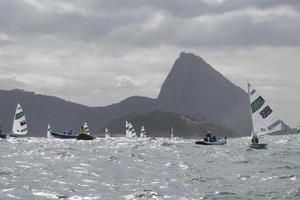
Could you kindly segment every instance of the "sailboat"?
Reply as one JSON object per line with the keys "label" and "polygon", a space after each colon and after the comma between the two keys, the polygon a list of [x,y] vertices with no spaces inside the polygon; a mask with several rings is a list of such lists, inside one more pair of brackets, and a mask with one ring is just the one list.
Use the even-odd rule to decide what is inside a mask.
{"label": "sailboat", "polygon": [[146,132],[144,126],[141,127],[140,136],[142,138],[147,138]]}
{"label": "sailboat", "polygon": [[47,138],[53,138],[52,134],[51,136],[52,129],[50,124],[48,124],[47,131]]}
{"label": "sailboat", "polygon": [[127,137],[129,137],[130,133],[130,129],[129,131],[130,127],[129,123],[127,120],[125,123],[125,132],[126,130],[125,135]]}
{"label": "sailboat", "polygon": [[78,140],[92,140],[96,139],[92,136],[91,136],[87,122],[86,121],[82,127],[81,125],[80,134],[75,138]]}
{"label": "sailboat", "polygon": [[174,130],[172,126],[171,131],[170,138],[173,139],[174,137]]}
{"label": "sailboat", "polygon": [[5,139],[7,135],[2,133],[2,127],[0,125],[0,137],[1,139]]}
{"label": "sailboat", "polygon": [[130,124],[130,137],[135,138],[137,137],[136,131],[135,130],[131,122]]}
{"label": "sailboat", "polygon": [[130,138],[134,138],[137,137],[136,132],[133,126],[130,122],[126,121],[126,128],[125,126],[126,130],[126,137]]}
{"label": "sailboat", "polygon": [[296,134],[300,134],[300,124],[298,122],[296,130]]}
{"label": "sailboat", "polygon": [[284,130],[283,129],[283,124],[282,122],[275,114],[264,98],[252,87],[248,79],[248,91],[250,102],[250,110],[252,118],[252,144],[249,145],[250,148],[261,149],[262,149],[266,148],[267,144],[264,144],[258,143],[258,137],[264,135],[280,131]]}
{"label": "sailboat", "polygon": [[110,134],[109,130],[106,128],[105,129],[105,138],[110,138],[111,137]]}
{"label": "sailboat", "polygon": [[0,138],[1,138],[5,139],[7,136],[12,137],[23,137],[27,135],[28,133],[27,121],[23,110],[21,105],[18,102],[16,109],[13,122],[12,131],[9,133],[0,133]]}
{"label": "sailboat", "polygon": [[21,105],[18,102],[17,106],[13,123],[12,132],[9,136],[13,137],[17,137],[22,136],[20,137],[27,135],[28,131],[27,125],[27,121],[23,110]]}

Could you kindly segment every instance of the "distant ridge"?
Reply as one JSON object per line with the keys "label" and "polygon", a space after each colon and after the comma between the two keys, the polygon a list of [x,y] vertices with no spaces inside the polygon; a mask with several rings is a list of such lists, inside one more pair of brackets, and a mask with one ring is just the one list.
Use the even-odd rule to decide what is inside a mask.
{"label": "distant ridge", "polygon": [[119,103],[104,107],[90,107],[66,101],[56,97],[41,95],[20,90],[0,90],[0,123],[4,130],[11,130],[13,112],[17,102],[21,103],[28,119],[29,133],[32,136],[45,136],[48,122],[52,125],[54,130],[64,130],[73,129],[73,131],[79,131],[79,125],[86,121],[88,122],[92,133],[103,133],[102,127],[105,123],[113,119],[125,116],[131,113],[141,114],[159,110],[168,111],[182,115],[205,119],[209,122],[227,127],[235,131],[237,136],[242,135],[250,135],[250,115],[248,106],[249,102],[246,92],[229,81],[221,74],[214,69],[200,57],[190,53],[186,53],[182,52],[173,67],[162,86],[160,93],[157,99],[136,96],[127,98]]}
{"label": "distant ridge", "polygon": [[188,138],[202,138],[209,132],[213,133],[219,136],[235,137],[238,136],[234,131],[224,127],[218,126],[214,124],[208,122],[203,119],[198,119],[169,112],[157,111],[141,114],[130,114],[124,117],[114,119],[106,123],[103,128],[108,128],[111,132],[113,137],[115,135],[119,136],[125,135],[124,124],[125,126],[125,121],[131,122],[139,135],[141,127],[144,126],[149,137],[170,137],[171,128],[175,129],[174,130],[174,134],[176,137],[181,136]]}

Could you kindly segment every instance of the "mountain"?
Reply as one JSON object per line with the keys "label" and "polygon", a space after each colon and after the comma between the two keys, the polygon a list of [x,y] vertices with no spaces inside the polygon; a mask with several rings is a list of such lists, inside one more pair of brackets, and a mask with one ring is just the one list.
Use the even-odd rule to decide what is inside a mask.
{"label": "mountain", "polygon": [[18,101],[22,106],[28,122],[30,136],[46,136],[47,123],[50,123],[55,131],[63,131],[71,129],[76,132],[79,131],[80,125],[87,121],[92,132],[97,133],[101,131],[101,126],[107,121],[127,114],[132,112],[136,113],[149,112],[155,109],[155,99],[144,97],[131,97],[117,104],[115,104],[105,107],[91,107],[85,106],[64,100],[56,97],[36,94],[33,92],[29,92],[16,89],[11,91],[0,90],[0,125],[2,125],[3,132],[10,132],[12,125],[13,117]]}
{"label": "mountain", "polygon": [[92,132],[97,133],[103,132],[102,128],[105,123],[113,119],[125,116],[131,113],[141,114],[159,110],[176,113],[180,115],[189,116],[196,118],[203,118],[212,123],[221,125],[229,128],[235,131],[237,135],[250,135],[250,123],[249,102],[247,94],[241,89],[229,81],[222,75],[216,71],[200,57],[189,53],[181,53],[162,86],[159,96],[155,99],[136,96],[130,97],[119,103],[104,107],[90,107],[63,100],[57,97],[41,95],[21,90],[0,90],[0,124],[5,132],[11,130],[13,115],[17,102],[21,103],[27,116],[29,127],[30,136],[44,136],[46,133],[47,125],[49,122],[56,131],[62,131],[70,129],[79,130],[79,126],[86,120],[89,124],[90,128]]}
{"label": "mountain", "polygon": [[161,136],[166,137],[170,137],[170,131],[172,126],[174,130],[174,136],[183,136],[186,138],[203,138],[208,132],[212,132],[218,136],[222,136],[233,137],[238,135],[235,132],[227,128],[223,127],[210,123],[203,119],[198,119],[169,112],[157,111],[148,113],[142,114],[130,114],[124,117],[118,118],[110,121],[105,124],[102,129],[107,128],[109,129],[112,136],[117,135],[125,135],[125,122],[126,120],[132,123],[138,135],[139,135],[142,125],[145,127],[148,137],[156,137]]}
{"label": "mountain", "polygon": [[162,86],[158,99],[158,101],[162,109],[185,115],[204,118],[211,122],[225,126],[237,131],[244,135],[250,133],[251,127],[251,121],[249,109],[249,98],[246,92],[232,83],[221,74],[214,69],[200,57],[190,53],[186,53],[182,52],[173,67]]}

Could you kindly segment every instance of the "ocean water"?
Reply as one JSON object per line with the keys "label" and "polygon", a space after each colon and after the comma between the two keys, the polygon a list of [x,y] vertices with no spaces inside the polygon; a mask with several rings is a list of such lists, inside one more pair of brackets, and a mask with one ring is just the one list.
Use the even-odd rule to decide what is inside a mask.
{"label": "ocean water", "polygon": [[300,199],[300,135],[292,135],[288,136],[264,136],[261,141],[269,144],[268,149],[264,150],[248,150],[249,138],[229,139],[227,145],[221,146],[202,146],[194,144],[195,140],[158,138],[154,139],[128,139],[124,138],[98,139],[94,141],[85,141],[50,139],[34,138],[11,138],[7,140],[0,140],[0,199],[45,199],[94,200],[103,199],[107,200],[130,199],[174,199],[178,200],[197,199],[226,199],[230,200],[237,199]]}

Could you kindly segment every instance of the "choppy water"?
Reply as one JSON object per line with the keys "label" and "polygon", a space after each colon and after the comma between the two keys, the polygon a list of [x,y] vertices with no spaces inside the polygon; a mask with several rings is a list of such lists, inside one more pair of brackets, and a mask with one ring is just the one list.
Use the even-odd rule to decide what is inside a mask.
{"label": "choppy water", "polygon": [[300,199],[300,135],[293,135],[289,136],[266,136],[262,140],[270,145],[267,150],[248,150],[249,138],[231,139],[226,146],[200,146],[194,145],[195,140],[173,139],[136,139],[128,140],[124,138],[115,138],[110,140],[100,139],[93,141],[85,141],[29,138],[0,140],[0,199],[66,199],[75,200],[84,199],[88,200],[93,199],[183,199],[292,199]]}

